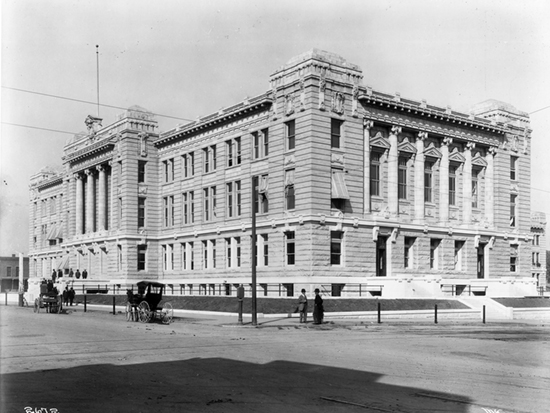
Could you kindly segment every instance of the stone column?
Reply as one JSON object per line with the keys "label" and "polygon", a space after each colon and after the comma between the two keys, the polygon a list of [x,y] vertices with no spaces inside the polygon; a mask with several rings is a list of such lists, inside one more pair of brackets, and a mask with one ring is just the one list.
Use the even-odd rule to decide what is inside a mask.
{"label": "stone column", "polygon": [[370,205],[370,130],[373,126],[374,122],[370,120],[364,118],[363,121],[364,148],[363,159],[364,157],[364,214],[367,214],[371,212]]}
{"label": "stone column", "polygon": [[76,235],[81,235],[84,231],[83,225],[84,219],[83,221],[84,215],[84,197],[83,184],[84,186],[83,177],[81,174],[75,174],[76,194],[76,214],[75,218],[76,226],[75,225],[76,231]]}
{"label": "stone column", "polygon": [[94,171],[91,169],[89,169],[85,172],[87,176],[86,195],[86,207],[85,205],[86,213],[86,232],[90,233],[94,232],[94,212],[95,200],[94,193],[95,195],[94,185]]}
{"label": "stone column", "polygon": [[416,152],[414,166],[415,171],[414,178],[414,207],[415,211],[414,215],[416,220],[424,220],[425,214],[424,189],[424,169],[425,165],[424,146],[424,142],[428,136],[427,132],[422,131],[418,133],[416,140]]}
{"label": "stone column", "polygon": [[452,138],[448,137],[444,137],[441,145],[441,149],[442,157],[440,163],[440,173],[439,210],[440,222],[446,223],[449,219],[449,146],[452,142]]}
{"label": "stone column", "polygon": [[106,175],[105,166],[101,165],[95,168],[99,171],[98,186],[98,228],[96,228],[100,231],[106,230],[106,203],[107,199],[106,186]]}
{"label": "stone column", "polygon": [[391,216],[397,216],[399,211],[398,196],[398,134],[402,132],[402,128],[398,126],[392,126],[389,138],[390,146],[388,160],[388,203],[389,211]]}
{"label": "stone column", "polygon": [[491,227],[494,223],[494,157],[496,153],[496,147],[490,147],[487,152],[486,157],[487,165],[485,175],[485,218]]}
{"label": "stone column", "polygon": [[465,161],[463,167],[463,213],[462,220],[465,224],[471,222],[472,210],[472,196],[471,198],[472,190],[472,155],[471,150],[475,147],[475,143],[471,142],[468,142],[465,147],[464,153]]}

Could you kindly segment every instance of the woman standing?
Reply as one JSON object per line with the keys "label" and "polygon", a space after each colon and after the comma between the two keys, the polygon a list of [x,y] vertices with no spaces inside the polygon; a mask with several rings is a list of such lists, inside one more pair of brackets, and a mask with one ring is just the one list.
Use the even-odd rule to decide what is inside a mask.
{"label": "woman standing", "polygon": [[314,308],[313,312],[314,324],[321,324],[323,320],[324,315],[323,300],[320,295],[320,291],[317,287],[315,290]]}

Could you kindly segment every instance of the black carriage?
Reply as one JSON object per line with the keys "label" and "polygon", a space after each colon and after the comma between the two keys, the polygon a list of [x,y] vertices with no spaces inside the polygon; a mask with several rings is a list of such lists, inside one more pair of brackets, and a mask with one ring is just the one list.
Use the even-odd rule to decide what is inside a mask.
{"label": "black carriage", "polygon": [[58,292],[57,288],[52,285],[43,284],[40,286],[41,290],[40,295],[35,299],[33,311],[36,313],[39,313],[41,309],[45,309],[47,313],[62,313],[62,296]]}
{"label": "black carriage", "polygon": [[173,306],[168,302],[160,305],[165,287],[164,283],[149,281],[142,281],[137,283],[138,292],[135,295],[132,290],[127,290],[128,301],[126,307],[126,317],[127,321],[139,321],[146,323],[151,321],[156,318],[165,324],[169,324],[172,320],[173,316]]}

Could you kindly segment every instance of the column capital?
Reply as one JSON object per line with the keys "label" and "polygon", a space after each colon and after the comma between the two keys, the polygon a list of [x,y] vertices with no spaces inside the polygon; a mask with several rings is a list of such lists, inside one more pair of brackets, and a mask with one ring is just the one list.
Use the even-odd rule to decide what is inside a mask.
{"label": "column capital", "polygon": [[86,175],[90,176],[94,175],[94,172],[92,168],[88,169],[86,169],[85,172]]}
{"label": "column capital", "polygon": [[446,146],[448,146],[453,143],[453,138],[449,137],[444,137],[442,141],[442,144]]}
{"label": "column capital", "polygon": [[374,125],[374,121],[370,120],[366,118],[363,118],[363,126],[365,129],[369,129],[373,127]]}
{"label": "column capital", "polygon": [[105,165],[98,165],[96,166],[96,170],[98,170],[100,172],[105,172],[106,170],[106,169]]}
{"label": "column capital", "polygon": [[493,146],[491,146],[487,151],[487,153],[488,155],[495,156],[498,150],[498,148]]}
{"label": "column capital", "polygon": [[83,179],[83,175],[80,173],[74,173],[73,176],[76,180],[81,180]]}
{"label": "column capital", "polygon": [[428,137],[428,132],[424,131],[419,131],[416,138],[418,140],[422,140],[422,141],[427,139]]}
{"label": "column capital", "polygon": [[465,146],[465,150],[470,151],[475,148],[476,144],[473,142],[467,142]]}
{"label": "column capital", "polygon": [[402,131],[402,127],[395,125],[394,124],[391,128],[391,133],[389,133],[393,135],[397,135],[400,134]]}

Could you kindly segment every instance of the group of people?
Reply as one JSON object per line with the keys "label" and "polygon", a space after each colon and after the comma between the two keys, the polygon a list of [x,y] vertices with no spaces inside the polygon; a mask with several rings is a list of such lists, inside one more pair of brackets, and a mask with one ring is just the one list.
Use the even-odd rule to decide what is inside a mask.
{"label": "group of people", "polygon": [[78,268],[74,273],[72,268],[71,267],[68,274],[70,278],[71,277],[74,277],[73,276],[78,279],[82,276],[83,279],[87,279],[88,275],[88,273],[86,269],[83,270],[81,274]]}
{"label": "group of people", "polygon": [[75,292],[73,288],[71,286],[70,290],[68,287],[65,287],[65,289],[62,294],[63,302],[63,304],[67,306],[70,302],[70,307],[71,305],[72,307],[75,296]]}
{"label": "group of people", "polygon": [[[68,273],[68,276],[72,278],[73,276],[78,279],[82,276],[83,279],[87,279],[88,275],[88,273],[86,269],[83,270],[82,273],[77,268],[75,273],[71,267]],[[56,279],[59,279],[63,277],[63,271],[59,268],[56,272],[55,268],[52,272],[51,278],[54,283],[55,283]]]}
{"label": "group of people", "polygon": [[[313,313],[314,324],[322,324],[324,315],[323,300],[320,295],[320,291],[318,288],[314,290],[315,294]],[[308,302],[305,289],[302,288],[298,303],[298,309],[300,316],[300,323],[307,323],[307,316]]]}

